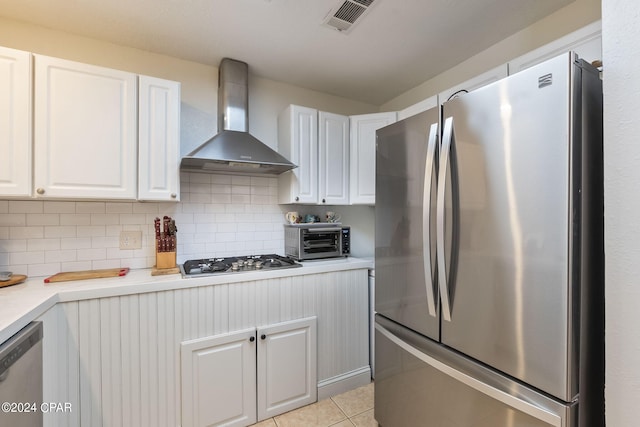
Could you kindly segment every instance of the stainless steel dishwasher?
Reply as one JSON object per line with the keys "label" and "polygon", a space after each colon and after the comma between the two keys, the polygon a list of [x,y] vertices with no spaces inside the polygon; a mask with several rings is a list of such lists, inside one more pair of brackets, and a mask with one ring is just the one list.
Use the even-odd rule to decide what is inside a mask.
{"label": "stainless steel dishwasher", "polygon": [[43,396],[42,383],[42,322],[32,322],[0,345],[0,403],[2,407],[0,411],[0,426],[25,427],[41,427],[43,423],[43,414],[41,410]]}

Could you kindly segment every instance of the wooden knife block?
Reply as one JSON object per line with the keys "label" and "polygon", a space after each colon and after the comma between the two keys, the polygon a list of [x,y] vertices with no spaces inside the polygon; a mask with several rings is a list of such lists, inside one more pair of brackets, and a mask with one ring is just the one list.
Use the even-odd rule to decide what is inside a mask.
{"label": "wooden knife block", "polygon": [[169,269],[176,268],[176,251],[168,252],[159,252],[156,243],[156,269]]}

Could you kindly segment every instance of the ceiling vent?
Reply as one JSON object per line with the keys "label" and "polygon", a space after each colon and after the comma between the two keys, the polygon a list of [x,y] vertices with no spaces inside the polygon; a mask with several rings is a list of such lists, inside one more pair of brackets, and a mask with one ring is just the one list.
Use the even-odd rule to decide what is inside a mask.
{"label": "ceiling vent", "polygon": [[352,29],[354,25],[364,17],[371,7],[375,0],[340,0],[333,9],[332,8],[326,16],[323,22],[324,25],[344,33],[349,33]]}

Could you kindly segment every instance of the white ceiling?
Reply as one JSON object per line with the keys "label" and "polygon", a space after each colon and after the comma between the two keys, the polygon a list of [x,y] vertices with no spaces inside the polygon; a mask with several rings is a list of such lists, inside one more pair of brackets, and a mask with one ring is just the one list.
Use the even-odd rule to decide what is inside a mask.
{"label": "white ceiling", "polygon": [[568,4],[574,0],[376,0],[367,15],[345,34],[321,25],[325,17],[339,0],[22,0],[18,1],[0,0],[0,15],[6,17],[145,50],[216,66],[224,56],[249,63],[251,74],[369,103],[379,105],[412,88]]}

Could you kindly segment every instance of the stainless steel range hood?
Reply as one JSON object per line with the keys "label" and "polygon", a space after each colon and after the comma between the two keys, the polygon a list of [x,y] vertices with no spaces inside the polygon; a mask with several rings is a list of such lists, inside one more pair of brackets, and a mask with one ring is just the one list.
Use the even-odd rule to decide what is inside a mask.
{"label": "stainless steel range hood", "polygon": [[297,167],[281,155],[248,133],[248,67],[246,63],[224,57],[220,64],[219,71],[218,98],[218,125],[219,133],[182,158],[181,165],[182,170],[198,172],[218,172],[279,174]]}

